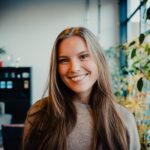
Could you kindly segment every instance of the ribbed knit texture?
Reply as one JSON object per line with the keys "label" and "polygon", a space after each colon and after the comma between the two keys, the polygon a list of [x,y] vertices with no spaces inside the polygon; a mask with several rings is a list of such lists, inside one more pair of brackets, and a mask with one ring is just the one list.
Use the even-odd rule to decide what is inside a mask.
{"label": "ribbed knit texture", "polygon": [[[90,113],[90,108],[88,104],[83,104],[79,102],[75,101],[74,104],[76,108],[77,112],[77,121],[75,126],[73,130],[68,137],[67,142],[68,146],[68,150],[91,150],[91,146],[93,133],[93,122],[92,117]],[[116,107],[122,119],[124,124],[127,129],[129,137],[129,150],[140,150],[140,146],[139,137],[135,121],[133,115],[125,108],[120,105],[116,105],[118,106]]]}
{"label": "ribbed knit texture", "polygon": [[[93,120],[90,111],[91,110],[88,104],[82,104],[81,102],[75,101],[74,100],[74,104],[76,108],[77,114],[77,121],[75,126],[73,130],[70,134],[67,139],[68,150],[91,150],[92,139],[93,135]],[[140,150],[140,146],[139,137],[135,120],[132,114],[124,107],[118,104],[117,103],[116,108],[127,130],[129,137],[128,136],[129,146],[129,150]],[[46,102],[44,101],[48,99],[43,99],[45,100],[40,100],[35,103],[30,109],[30,112],[34,113],[40,109],[41,109],[42,104]],[[27,133],[31,126],[31,124],[27,121],[30,119],[26,119],[26,131]],[[30,120],[32,123],[31,117]],[[114,123],[115,125],[115,122]]]}
{"label": "ribbed knit texture", "polygon": [[91,150],[92,135],[94,134],[92,134],[93,128],[93,122],[92,117],[90,113],[90,109],[89,105],[80,103],[81,102],[74,102],[76,108],[77,114],[77,121],[75,127],[71,133],[68,137],[68,150]]}

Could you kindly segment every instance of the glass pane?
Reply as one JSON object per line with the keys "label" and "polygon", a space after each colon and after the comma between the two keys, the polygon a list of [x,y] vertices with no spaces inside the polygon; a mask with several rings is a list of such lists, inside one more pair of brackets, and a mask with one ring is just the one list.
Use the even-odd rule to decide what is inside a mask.
{"label": "glass pane", "polygon": [[128,6],[127,7],[128,11],[127,9],[128,15],[127,13],[128,18],[136,9],[140,4],[140,0],[128,0],[127,2]]}
{"label": "glass pane", "polygon": [[135,39],[139,36],[140,32],[140,10],[138,10],[135,14],[129,21],[127,25],[128,30],[127,31],[127,41],[129,42]]}
{"label": "glass pane", "polygon": [[150,7],[150,0],[148,0],[146,6],[147,4],[147,8]]}
{"label": "glass pane", "polygon": [[[147,30],[150,29],[150,22],[149,18],[146,22],[146,28]],[[150,6],[150,0],[148,0],[146,6],[147,10]]]}

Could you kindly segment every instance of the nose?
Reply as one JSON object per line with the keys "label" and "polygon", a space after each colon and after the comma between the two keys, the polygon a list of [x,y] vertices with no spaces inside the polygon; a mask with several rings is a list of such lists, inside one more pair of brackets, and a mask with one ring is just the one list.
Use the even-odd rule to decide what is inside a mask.
{"label": "nose", "polygon": [[79,60],[75,59],[71,61],[71,65],[70,70],[71,72],[75,73],[79,71],[80,71],[81,67],[81,62]]}

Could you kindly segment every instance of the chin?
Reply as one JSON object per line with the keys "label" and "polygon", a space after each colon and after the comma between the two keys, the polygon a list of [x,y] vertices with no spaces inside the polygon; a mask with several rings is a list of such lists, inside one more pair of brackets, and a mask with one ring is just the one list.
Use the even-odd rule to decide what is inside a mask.
{"label": "chin", "polygon": [[76,88],[71,88],[73,92],[75,92],[77,94],[87,93],[85,92],[89,93],[90,90],[91,92],[91,88],[82,88],[74,89]]}

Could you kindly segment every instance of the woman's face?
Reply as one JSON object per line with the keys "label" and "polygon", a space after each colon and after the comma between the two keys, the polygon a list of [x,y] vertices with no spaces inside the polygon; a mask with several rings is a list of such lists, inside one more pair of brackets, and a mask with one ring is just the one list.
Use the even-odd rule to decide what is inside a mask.
{"label": "woman's face", "polygon": [[58,72],[60,76],[60,77],[67,87],[69,88],[77,94],[90,94],[91,90],[98,77],[98,69],[95,61],[92,54],[91,53],[87,48],[86,44],[83,39],[78,36],[73,36],[71,37],[66,39],[61,42],[59,46],[58,53]]}

